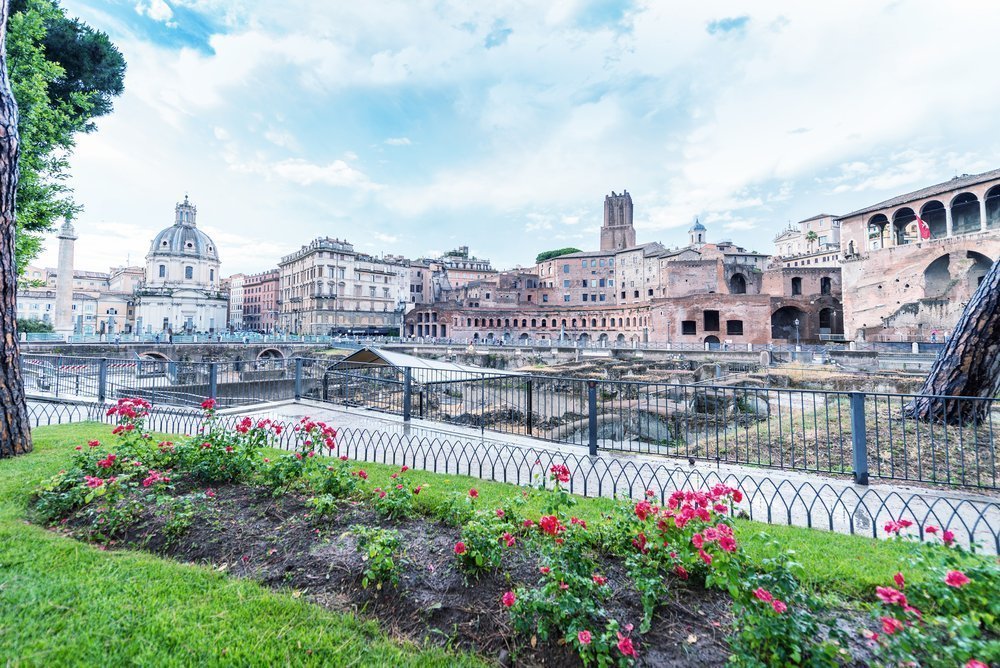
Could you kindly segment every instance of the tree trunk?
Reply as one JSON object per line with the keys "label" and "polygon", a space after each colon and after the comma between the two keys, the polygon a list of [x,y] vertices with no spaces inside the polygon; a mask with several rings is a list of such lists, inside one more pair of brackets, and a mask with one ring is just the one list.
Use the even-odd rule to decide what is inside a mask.
{"label": "tree trunk", "polygon": [[[956,424],[984,419],[1000,390],[1000,259],[998,259],[984,278],[967,306],[919,392],[920,396],[905,406],[904,415],[923,420]],[[941,398],[946,397],[976,397],[981,398],[964,400]]]}
{"label": "tree trunk", "polygon": [[10,0],[0,0],[0,458],[31,452],[32,443],[20,364],[18,337],[16,327],[16,310],[17,276],[14,253],[15,245],[15,196],[18,178],[19,138],[17,128],[18,111],[11,89],[6,60],[6,32]]}

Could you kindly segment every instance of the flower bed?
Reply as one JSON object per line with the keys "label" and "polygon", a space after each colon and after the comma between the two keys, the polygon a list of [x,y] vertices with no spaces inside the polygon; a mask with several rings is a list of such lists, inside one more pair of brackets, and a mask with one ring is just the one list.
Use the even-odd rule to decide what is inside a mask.
{"label": "flower bed", "polygon": [[[40,487],[33,506],[37,517],[81,538],[105,544],[135,546],[287,588],[329,608],[365,611],[390,629],[407,637],[472,648],[486,656],[532,663],[606,665],[720,665],[728,660],[739,665],[834,665],[883,657],[889,660],[933,660],[932,665],[995,661],[997,563],[977,559],[973,568],[963,550],[915,547],[915,569],[930,575],[903,596],[904,575],[866,625],[841,610],[830,611],[798,584],[795,564],[786,556],[755,564],[744,556],[730,517],[740,491],[719,485],[710,490],[676,492],[667,499],[622,503],[600,522],[589,525],[572,514],[576,498],[563,488],[571,473],[562,464],[539,476],[537,488],[515,489],[500,507],[485,507],[475,487],[453,495],[427,515],[416,511],[423,486],[414,484],[406,467],[395,472],[387,485],[367,490],[365,466],[338,456],[335,429],[307,419],[296,427],[297,451],[276,456],[266,449],[277,426],[247,419],[230,431],[217,426],[214,403],[206,400],[204,425],[198,434],[173,442],[158,442],[143,431],[148,403],[123,399],[111,412],[119,418],[116,444],[81,444],[73,465]],[[961,640],[927,651],[918,648],[920,633]],[[527,513],[528,498],[546,502],[542,513]]]}

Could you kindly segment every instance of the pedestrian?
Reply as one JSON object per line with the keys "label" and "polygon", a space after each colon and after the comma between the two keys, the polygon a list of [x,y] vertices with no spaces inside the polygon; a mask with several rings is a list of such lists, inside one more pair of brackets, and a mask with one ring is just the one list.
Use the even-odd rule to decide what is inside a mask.
{"label": "pedestrian", "polygon": [[931,335],[931,342],[936,344],[937,340],[937,334],[936,330],[932,330]]}

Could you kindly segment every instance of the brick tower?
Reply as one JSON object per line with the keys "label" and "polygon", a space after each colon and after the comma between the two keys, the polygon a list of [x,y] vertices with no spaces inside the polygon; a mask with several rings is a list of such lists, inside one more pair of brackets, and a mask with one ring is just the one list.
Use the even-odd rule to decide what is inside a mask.
{"label": "brick tower", "polygon": [[605,198],[604,209],[604,220],[601,232],[601,251],[608,251],[619,250],[635,246],[635,231],[633,225],[633,204],[630,194],[626,191],[619,195],[613,192]]}

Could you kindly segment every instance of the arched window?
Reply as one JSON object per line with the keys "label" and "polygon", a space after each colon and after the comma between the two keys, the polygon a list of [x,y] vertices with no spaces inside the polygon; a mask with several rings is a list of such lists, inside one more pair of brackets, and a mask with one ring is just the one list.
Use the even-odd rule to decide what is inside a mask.
{"label": "arched window", "polygon": [[193,277],[193,267],[189,266],[185,266],[185,279],[192,279]]}
{"label": "arched window", "polygon": [[158,274],[160,278],[165,278],[166,276],[166,266],[161,264],[159,267]]}
{"label": "arched window", "polygon": [[214,269],[210,269],[210,282],[214,282]]}

